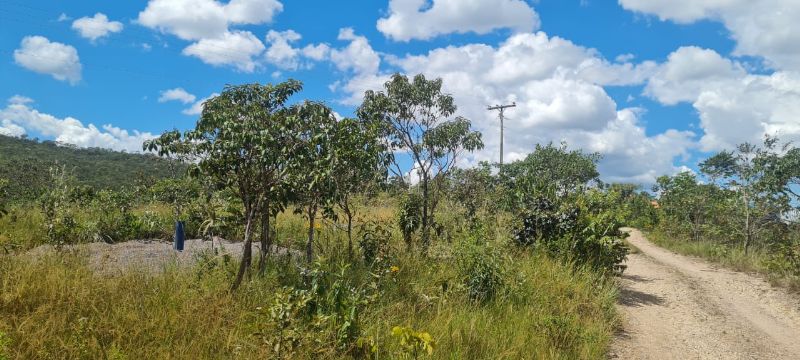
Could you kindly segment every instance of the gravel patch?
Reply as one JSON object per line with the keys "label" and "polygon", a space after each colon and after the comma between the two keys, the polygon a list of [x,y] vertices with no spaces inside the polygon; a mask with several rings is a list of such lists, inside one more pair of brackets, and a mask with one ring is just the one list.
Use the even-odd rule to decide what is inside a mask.
{"label": "gravel patch", "polygon": [[[66,246],[63,250],[83,252],[87,254],[90,267],[98,272],[111,274],[123,272],[133,269],[155,272],[162,271],[169,267],[176,266],[181,267],[194,264],[200,255],[207,254],[218,256],[228,255],[237,260],[241,257],[243,250],[243,242],[232,242],[222,239],[216,238],[212,241],[197,239],[185,240],[184,250],[180,252],[173,249],[173,243],[156,240],[135,240],[111,244],[101,242]],[[32,256],[40,256],[56,250],[53,246],[45,245],[33,249],[26,254]],[[295,257],[299,257],[301,252],[273,247],[273,253],[284,255],[288,253]],[[253,243],[253,258],[258,259],[261,244]]]}

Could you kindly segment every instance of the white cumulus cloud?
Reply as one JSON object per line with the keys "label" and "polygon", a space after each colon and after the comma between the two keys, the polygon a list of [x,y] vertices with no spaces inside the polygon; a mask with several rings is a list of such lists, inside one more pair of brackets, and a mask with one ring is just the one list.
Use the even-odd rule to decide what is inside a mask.
{"label": "white cumulus cloud", "polygon": [[576,45],[569,41],[540,32],[513,35],[498,46],[471,44],[434,49],[424,54],[396,57],[379,55],[364,37],[355,34],[349,29],[343,29],[338,39],[350,42],[345,47],[331,50],[331,59],[338,69],[346,73],[346,79],[331,86],[345,96],[343,103],[359,104],[365,90],[381,90],[390,72],[382,69],[382,64],[390,64],[398,71],[412,76],[421,73],[430,78],[439,77],[443,79],[445,92],[453,95],[459,108],[458,113],[472,120],[474,128],[482,133],[486,147],[466,161],[497,161],[499,156],[499,126],[496,112],[487,112],[487,105],[516,102],[517,107],[506,111],[504,157],[510,161],[520,159],[535,149],[536,144],[567,141],[570,147],[600,152],[604,157],[600,164],[605,180],[651,183],[660,175],[677,171],[675,161],[686,157],[694,145],[695,133],[670,130],[654,135],[647,134],[640,120],[642,113],[639,109],[621,108],[606,92],[603,85],[642,84],[659,69],[659,65],[650,61],[639,64],[627,63],[629,56],[615,62],[607,61],[595,50]]}
{"label": "white cumulus cloud", "polygon": [[0,133],[15,136],[20,136],[32,131],[59,142],[71,144],[81,147],[98,147],[131,152],[140,152],[144,141],[154,138],[156,136],[148,132],[128,131],[109,124],[98,127],[93,124],[84,125],[80,120],[70,117],[60,118],[39,111],[30,106],[30,101],[19,101],[21,98],[13,97],[5,108],[0,109]]}
{"label": "white cumulus cloud", "polygon": [[117,33],[123,31],[123,23],[116,21],[109,21],[108,16],[102,13],[97,13],[92,17],[83,17],[76,20],[72,23],[72,29],[76,30],[81,36],[90,40],[93,42],[101,38],[108,36],[113,33]]}
{"label": "white cumulus cloud", "polygon": [[646,94],[664,104],[689,103],[699,112],[700,125],[704,132],[700,142],[704,150],[728,149],[742,142],[760,142],[765,135],[776,135],[785,140],[800,141],[800,121],[796,118],[800,110],[800,73],[793,71],[779,71],[768,75],[747,73],[743,66],[732,60],[724,58],[713,50],[690,47],[683,47],[672,53],[647,84]]}
{"label": "white cumulus cloud", "polygon": [[183,50],[184,55],[197,57],[206,63],[215,66],[230,65],[243,72],[253,72],[259,65],[255,58],[264,52],[266,46],[254,35],[248,31],[241,31],[236,30],[224,33],[219,37],[202,39],[190,45]]}
{"label": "white cumulus cloud", "polygon": [[800,3],[796,0],[619,0],[620,4],[627,9],[642,13],[655,15],[662,20],[668,20],[680,23],[690,23],[706,19],[721,22],[731,33],[732,38],[736,41],[735,55],[763,56],[771,67],[780,70],[791,70],[800,71],[800,24],[797,20],[800,16]]}
{"label": "white cumulus cloud", "polygon": [[181,39],[194,42],[182,51],[184,55],[196,57],[208,64],[217,66],[230,65],[243,72],[253,72],[258,66],[257,57],[264,52],[265,46],[251,31],[231,29],[232,26],[262,24],[271,22],[276,14],[283,10],[283,4],[276,0],[234,0],[224,3],[214,0],[150,0],[144,10],[139,13],[137,22],[147,27],[177,36]]}
{"label": "white cumulus cloud", "polygon": [[414,39],[427,40],[443,34],[472,32],[479,34],[484,34],[499,29],[511,29],[518,32],[526,32],[535,30],[541,25],[538,15],[526,1],[520,0],[389,0],[389,16],[378,20],[377,27],[385,36],[398,41],[408,41]]}
{"label": "white cumulus cloud", "polygon": [[28,36],[22,39],[20,48],[14,51],[14,58],[16,63],[25,68],[38,73],[47,74],[60,81],[67,81],[71,84],[77,84],[81,79],[82,66],[76,49],[71,46],[56,42],[52,42],[48,39],[42,36]]}
{"label": "white cumulus cloud", "polygon": [[158,102],[178,101],[186,104],[194,102],[196,100],[196,96],[188,92],[182,88],[175,88],[173,89],[165,90],[161,92]]}

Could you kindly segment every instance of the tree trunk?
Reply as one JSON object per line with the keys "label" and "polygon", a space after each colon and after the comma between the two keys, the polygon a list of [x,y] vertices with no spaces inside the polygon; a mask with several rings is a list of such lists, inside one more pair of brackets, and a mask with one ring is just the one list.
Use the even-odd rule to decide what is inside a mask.
{"label": "tree trunk", "polygon": [[347,216],[347,225],[348,247],[348,252],[349,258],[352,262],[353,256],[353,250],[352,229],[352,220],[353,216],[350,211],[345,211],[345,212]]}
{"label": "tree trunk", "polygon": [[746,191],[743,196],[745,215],[745,234],[744,251],[746,256],[748,253],[752,238],[751,219],[751,214],[749,206],[749,198]]}
{"label": "tree trunk", "polygon": [[266,198],[261,220],[262,224],[261,241],[261,248],[259,264],[259,274],[262,275],[266,272],[266,261],[269,255],[271,250],[272,240],[270,232],[270,206],[269,198]]}
{"label": "tree trunk", "polygon": [[746,209],[746,218],[745,222],[746,230],[746,235],[745,239],[744,248],[745,255],[747,255],[749,250],[750,245],[752,240],[752,234],[750,214],[749,208],[747,211]]}
{"label": "tree trunk", "polygon": [[308,237],[306,247],[306,259],[309,264],[313,261],[313,245],[315,230],[314,226],[315,224],[315,220],[317,209],[316,205],[311,205],[313,206],[309,206],[308,212],[309,222]]}
{"label": "tree trunk", "polygon": [[244,245],[242,259],[240,267],[235,280],[231,288],[231,291],[235,291],[242,283],[245,273],[248,272],[252,261],[252,226],[255,209],[247,210]]}
{"label": "tree trunk", "polygon": [[426,174],[423,173],[423,179],[422,183],[423,189],[423,200],[422,223],[422,238],[423,252],[426,253],[430,244],[430,223],[428,211],[429,203],[429,180]]}

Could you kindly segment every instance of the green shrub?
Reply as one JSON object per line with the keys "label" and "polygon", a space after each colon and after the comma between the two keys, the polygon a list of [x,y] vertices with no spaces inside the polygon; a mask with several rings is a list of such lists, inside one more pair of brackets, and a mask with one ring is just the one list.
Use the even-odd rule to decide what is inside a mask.
{"label": "green shrub", "polygon": [[0,360],[6,360],[10,359],[9,350],[9,348],[12,342],[10,338],[2,331],[0,331]]}
{"label": "green shrub", "polygon": [[429,356],[433,354],[436,344],[432,336],[426,332],[416,331],[409,327],[394,326],[392,330],[391,334],[396,340],[402,350],[403,357],[410,357],[416,360],[420,355],[425,354]]}
{"label": "green shrub", "polygon": [[362,235],[359,244],[365,264],[372,265],[380,262],[388,256],[389,250],[389,241],[391,237],[391,233],[388,229],[381,225],[376,223],[367,223],[361,228]]}
{"label": "green shrub", "polygon": [[546,199],[539,199],[523,218],[520,226],[516,229],[514,239],[517,245],[532,246],[555,257],[581,265],[586,265],[598,271],[613,271],[620,272],[624,270],[622,263],[627,256],[629,250],[622,240],[628,235],[619,230],[622,225],[619,215],[612,210],[606,210],[596,204],[566,205],[559,206]]}
{"label": "green shrub", "polygon": [[482,241],[476,241],[473,239],[468,239],[460,245],[456,252],[456,262],[461,283],[465,286],[469,299],[473,301],[483,303],[493,299],[502,292],[506,283],[506,272],[503,260],[498,250]]}
{"label": "green shrub", "polygon": [[515,231],[514,239],[518,245],[526,246],[531,245],[548,245],[574,231],[577,225],[579,212],[578,208],[573,206],[566,207],[562,209],[554,202],[546,198],[537,198],[523,216],[521,223]]}
{"label": "green shrub", "polygon": [[614,215],[607,213],[602,213],[595,216],[589,216],[580,233],[570,245],[572,247],[570,254],[578,263],[587,265],[598,271],[614,271],[618,273],[624,272],[625,266],[621,264],[627,257],[629,250],[623,240],[628,235],[620,231],[621,224]]}
{"label": "green shrub", "polygon": [[404,241],[409,249],[412,243],[412,234],[420,228],[422,216],[422,205],[423,199],[418,193],[407,193],[401,200],[399,207],[397,219],[398,219],[398,224],[402,232]]}

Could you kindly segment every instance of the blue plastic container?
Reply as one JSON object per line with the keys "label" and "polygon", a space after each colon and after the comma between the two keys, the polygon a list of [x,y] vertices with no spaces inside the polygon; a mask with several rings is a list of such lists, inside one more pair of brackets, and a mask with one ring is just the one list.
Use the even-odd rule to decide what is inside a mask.
{"label": "blue plastic container", "polygon": [[184,225],[184,221],[177,221],[175,225],[174,245],[174,249],[178,251],[183,251],[184,249],[185,236]]}

